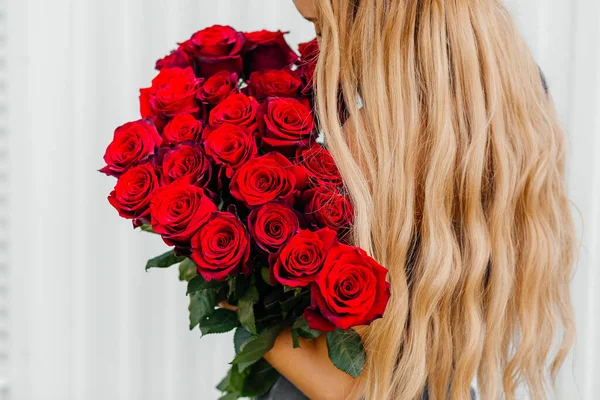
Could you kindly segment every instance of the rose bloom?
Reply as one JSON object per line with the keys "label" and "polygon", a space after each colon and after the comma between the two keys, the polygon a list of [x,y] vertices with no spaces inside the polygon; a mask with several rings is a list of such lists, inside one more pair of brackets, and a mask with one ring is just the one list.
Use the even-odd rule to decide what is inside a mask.
{"label": "rose bloom", "polygon": [[198,120],[193,116],[189,114],[177,114],[164,128],[162,134],[164,145],[177,145],[186,142],[196,142],[200,139],[203,127],[202,122]]}
{"label": "rose bloom", "polygon": [[290,70],[265,70],[257,72],[253,72],[250,76],[247,89],[249,95],[255,97],[258,101],[262,101],[269,97],[296,97],[303,82],[295,76]]}
{"label": "rose bloom", "polygon": [[149,207],[152,193],[159,187],[159,180],[155,168],[150,162],[133,167],[123,174],[118,180],[114,189],[110,194],[108,198],[109,202],[118,212],[122,218],[133,219],[134,227],[150,222],[149,217],[150,212]]}
{"label": "rose bloom", "polygon": [[196,32],[189,40],[182,44],[182,46],[186,53],[195,60],[197,72],[199,76],[207,78],[222,70],[227,70],[239,74],[243,72],[242,58],[241,54],[246,40],[243,34],[228,26],[215,25]]}
{"label": "rose bloom", "polygon": [[174,50],[168,55],[157,61],[155,67],[158,70],[169,68],[186,68],[192,66],[193,61],[184,51],[181,46],[178,49]]}
{"label": "rose bloom", "polygon": [[210,112],[209,119],[209,124],[213,126],[220,125],[224,123],[229,123],[248,127],[253,132],[256,130],[256,120],[259,104],[254,98],[241,94],[232,94],[220,103]]}
{"label": "rose bloom", "polygon": [[298,216],[295,211],[288,206],[276,203],[269,203],[251,211],[248,217],[248,228],[253,239],[260,248],[269,253],[276,253],[290,238],[294,236],[299,229],[300,225]]}
{"label": "rose bloom", "polygon": [[259,125],[262,136],[262,143],[265,147],[288,153],[289,149],[293,149],[292,155],[297,146],[306,146],[310,141],[314,128],[313,114],[310,108],[307,104],[292,98],[268,98],[261,106],[259,113]]}
{"label": "rose bloom", "polygon": [[140,90],[140,107],[141,115],[145,118],[155,118],[159,128],[163,128],[167,120],[181,113],[197,114],[200,110],[196,97],[202,80],[195,77],[192,68],[176,68],[162,69],[159,73],[153,80],[151,88],[145,88]]}
{"label": "rose bloom", "polygon": [[292,201],[295,195],[307,185],[306,173],[303,168],[294,165],[282,155],[274,152],[253,159],[244,164],[236,171],[231,180],[230,189],[232,196],[251,208],[278,200],[285,202]]}
{"label": "rose bloom", "polygon": [[119,127],[115,130],[113,140],[107,148],[104,157],[105,164],[108,164],[99,171],[111,176],[119,176],[129,167],[145,161],[150,157],[155,154],[156,149],[161,145],[162,140],[151,120],[141,120],[127,123]]}
{"label": "rose bloom", "polygon": [[333,158],[327,149],[315,142],[309,147],[304,147],[298,148],[296,155],[296,163],[304,166],[311,181],[314,185],[332,185],[337,186],[342,185],[342,178]]}
{"label": "rose bloom", "polygon": [[162,163],[162,180],[164,184],[168,184],[176,180],[184,180],[189,183],[201,187],[205,187],[209,182],[211,175],[211,164],[200,147],[197,145],[181,145],[173,149],[168,150],[163,156]]}
{"label": "rose bloom", "polygon": [[322,331],[332,331],[337,328],[346,330],[353,327],[370,324],[374,320],[382,317],[390,296],[390,284],[386,281],[387,269],[380,265],[359,248],[337,243],[330,249],[322,268],[315,281],[311,286],[311,306],[305,310],[304,315],[308,322],[310,328]]}
{"label": "rose bloom", "polygon": [[273,265],[271,272],[272,276],[271,280],[290,287],[305,287],[317,279],[326,259],[328,253],[336,238],[336,232],[328,229],[322,229],[315,232],[308,230],[303,230],[290,239],[289,243],[284,247],[278,255]]}
{"label": "rose bloom", "polygon": [[197,272],[207,281],[213,280],[224,281],[228,276],[240,273],[249,274],[248,260],[250,255],[250,241],[244,226],[236,215],[228,212],[214,212],[194,236],[191,241],[192,250],[191,257],[197,267]]}
{"label": "rose bloom", "polygon": [[302,199],[305,204],[304,215],[307,221],[318,227],[326,227],[338,231],[342,235],[350,228],[354,221],[354,208],[348,198],[340,193],[337,188],[329,186],[323,185],[316,188],[308,190],[303,194]]}
{"label": "rose bloom", "polygon": [[260,31],[244,33],[247,41],[244,50],[244,64],[246,71],[246,76],[255,71],[259,71],[265,69],[280,69],[291,66],[298,58],[298,55],[289,47],[284,38],[285,33],[280,31],[274,32],[265,30]]}
{"label": "rose bloom", "polygon": [[215,204],[205,194],[203,189],[180,180],[158,189],[154,194],[150,202],[151,222],[153,230],[162,236],[163,240],[169,245],[187,248],[191,238],[208,219],[213,211],[218,211]]}
{"label": "rose bloom", "polygon": [[212,129],[206,129],[204,133],[204,145],[206,154],[214,160],[216,164],[223,165],[225,174],[230,179],[236,169],[257,155],[257,148],[254,135],[245,127],[226,123]]}
{"label": "rose bloom", "polygon": [[237,93],[238,89],[238,74],[226,70],[222,70],[207,79],[201,87],[198,95],[198,99],[207,104],[216,105],[230,95],[230,94]]}

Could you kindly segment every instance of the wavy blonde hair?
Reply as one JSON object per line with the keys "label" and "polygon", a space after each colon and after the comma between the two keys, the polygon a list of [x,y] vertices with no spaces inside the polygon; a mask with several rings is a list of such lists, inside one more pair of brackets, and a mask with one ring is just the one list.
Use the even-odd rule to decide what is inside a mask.
{"label": "wavy blonde hair", "polygon": [[[431,399],[468,399],[472,379],[476,376],[483,399],[514,398],[517,385],[525,384],[533,398],[544,399],[575,338],[569,287],[575,253],[574,229],[564,181],[565,135],[558,122],[552,102],[544,91],[538,68],[505,7],[497,0],[318,0],[321,54],[315,76],[318,114],[327,144],[343,176],[357,214],[352,240],[389,268],[393,294],[384,318],[361,331],[368,353],[366,368],[354,391],[371,400],[420,398],[427,385]],[[339,112],[339,98],[345,102],[349,119],[343,130]],[[356,100],[360,94],[365,107],[359,111]]]}

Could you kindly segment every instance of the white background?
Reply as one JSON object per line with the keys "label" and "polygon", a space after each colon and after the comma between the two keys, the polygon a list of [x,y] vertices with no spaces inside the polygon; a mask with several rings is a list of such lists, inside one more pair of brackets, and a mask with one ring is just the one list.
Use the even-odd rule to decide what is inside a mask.
{"label": "white background", "polygon": [[[0,400],[138,400],[217,399],[217,392],[212,389],[224,373],[232,353],[230,336],[199,338],[199,331],[189,332],[184,284],[177,282],[176,270],[143,272],[144,261],[164,250],[160,241],[148,234],[132,231],[129,223],[119,218],[105,199],[115,181],[96,172],[102,165],[102,155],[115,127],[137,117],[137,89],[146,86],[154,75],[154,61],[198,29],[213,23],[231,24],[240,30],[269,29],[291,30],[288,40],[294,45],[313,37],[312,27],[297,15],[290,0],[0,0]],[[581,214],[583,247],[572,289],[579,326],[578,346],[559,378],[557,399],[600,399],[600,306],[598,262],[600,239],[600,134],[599,30],[600,6],[598,0],[509,0],[509,4],[548,79],[554,98],[571,141],[570,193]]]}

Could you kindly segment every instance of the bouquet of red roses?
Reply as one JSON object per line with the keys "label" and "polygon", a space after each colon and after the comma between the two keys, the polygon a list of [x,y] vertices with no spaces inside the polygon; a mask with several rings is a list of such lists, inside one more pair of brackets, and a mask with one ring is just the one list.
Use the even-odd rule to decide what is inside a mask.
{"label": "bouquet of red roses", "polygon": [[[118,180],[108,199],[122,218],[132,219],[134,228],[158,234],[173,250],[148,261],[146,268],[164,268],[179,263],[180,279],[187,281],[191,330],[198,326],[203,335],[234,330],[235,359],[226,378],[217,386],[229,398],[263,395],[279,376],[262,358],[285,326],[291,329],[295,347],[299,337],[313,338],[326,333],[329,355],[335,366],[355,377],[361,374],[366,359],[361,341],[352,327],[368,324],[383,315],[390,293],[385,269],[359,248],[347,244],[345,240],[353,222],[354,210],[343,189],[342,179],[329,152],[318,142],[318,130],[313,112],[312,81],[318,50],[317,40],[300,45],[300,57],[286,43],[283,32],[239,32],[228,26],[213,26],[198,32],[155,65],[159,71],[151,86],[140,90],[141,119],[117,128],[104,156],[106,166],[100,170]],[[216,307],[223,301],[233,305],[232,309]]]}

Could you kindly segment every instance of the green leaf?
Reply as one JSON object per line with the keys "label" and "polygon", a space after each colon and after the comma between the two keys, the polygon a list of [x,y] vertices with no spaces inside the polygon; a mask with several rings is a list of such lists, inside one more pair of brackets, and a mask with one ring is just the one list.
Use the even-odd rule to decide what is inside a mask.
{"label": "green leaf", "polygon": [[320,331],[309,328],[307,320],[300,316],[295,322],[291,328],[297,330],[299,336],[310,339],[318,338],[321,334]]}
{"label": "green leaf", "polygon": [[225,392],[228,390],[230,383],[230,379],[231,369],[230,369],[227,374],[220,382],[216,387],[218,391]]}
{"label": "green leaf", "polygon": [[255,285],[251,285],[244,295],[242,296],[238,302],[238,315],[241,325],[253,334],[257,334],[254,313],[254,305],[259,299],[259,294]]}
{"label": "green leaf", "polygon": [[243,345],[253,338],[253,336],[249,331],[242,327],[238,327],[235,332],[234,335],[234,346],[236,354],[239,353]]}
{"label": "green leaf", "polygon": [[280,303],[284,316],[294,308],[302,299],[301,297],[292,297],[290,298],[285,300],[281,302]]}
{"label": "green leaf", "polygon": [[234,329],[239,325],[236,312],[225,309],[217,309],[211,315],[207,316],[199,321],[199,324],[202,335],[227,332]]}
{"label": "green leaf", "polygon": [[264,282],[270,286],[275,286],[271,281],[270,271],[268,267],[262,267],[260,273],[261,271],[261,276]]}
{"label": "green leaf", "polygon": [[269,328],[243,346],[232,362],[232,364],[249,363],[254,363],[262,358],[269,350],[273,348],[275,341],[279,334],[283,329],[282,323]]}
{"label": "green leaf", "polygon": [[189,314],[190,324],[190,330],[194,329],[202,319],[214,313],[216,304],[216,289],[208,289],[193,293],[190,296]]}
{"label": "green leaf", "polygon": [[210,289],[217,289],[223,286],[225,284],[219,281],[213,280],[207,282],[201,275],[197,275],[188,282],[187,293],[188,294],[203,290]]}
{"label": "green leaf", "polygon": [[185,257],[176,256],[173,250],[171,250],[159,256],[149,260],[146,265],[146,270],[153,268],[166,268],[171,266],[184,260]]}
{"label": "green leaf", "polygon": [[197,275],[196,269],[196,265],[191,259],[187,258],[179,264],[179,281],[189,281]]}
{"label": "green leaf", "polygon": [[350,375],[355,378],[361,375],[363,370],[366,359],[366,354],[360,336],[352,329],[345,331],[339,329],[335,331],[327,333],[327,345],[330,359],[337,368]]}
{"label": "green leaf", "polygon": [[147,232],[155,234],[157,233],[155,232],[150,224],[145,224],[140,226],[141,231]]}
{"label": "green leaf", "polygon": [[291,333],[292,335],[293,344],[293,348],[300,348],[299,338],[297,329],[292,329]]}
{"label": "green leaf", "polygon": [[242,394],[242,396],[252,397],[261,396],[269,391],[269,389],[273,386],[280,376],[280,375],[266,360],[262,359],[253,365],[247,378],[245,379]]}

